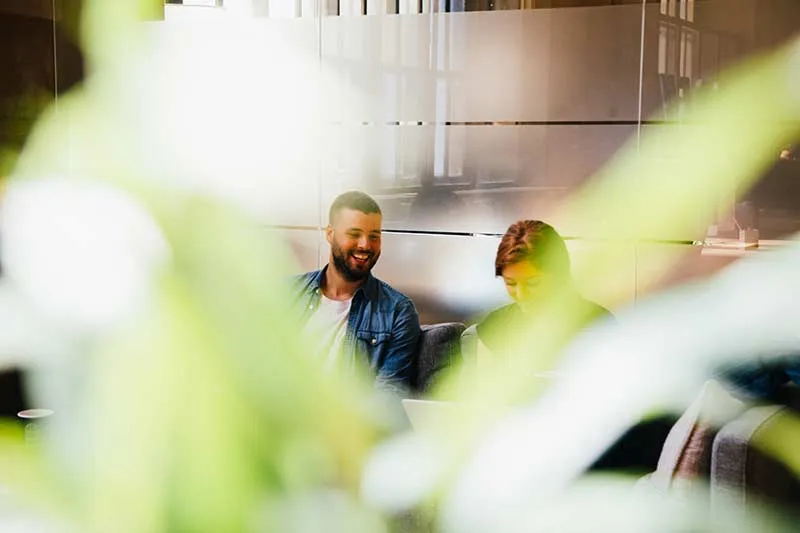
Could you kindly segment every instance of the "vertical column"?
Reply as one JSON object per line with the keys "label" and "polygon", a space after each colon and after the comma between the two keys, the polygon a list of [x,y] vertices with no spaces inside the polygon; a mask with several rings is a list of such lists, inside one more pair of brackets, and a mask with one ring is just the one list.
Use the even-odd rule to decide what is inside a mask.
{"label": "vertical column", "polygon": [[381,15],[386,13],[386,0],[364,0],[366,3],[366,15]]}
{"label": "vertical column", "polygon": [[318,0],[298,0],[300,4],[300,12],[302,18],[314,18],[320,16]]}
{"label": "vertical column", "polygon": [[251,0],[252,4],[251,5],[252,15],[255,17],[269,17],[269,0]]}
{"label": "vertical column", "polygon": [[398,0],[398,10],[399,14],[415,14],[419,12],[418,10],[419,0]]}
{"label": "vertical column", "polygon": [[360,16],[362,13],[362,0],[340,0],[340,15],[345,16]]}

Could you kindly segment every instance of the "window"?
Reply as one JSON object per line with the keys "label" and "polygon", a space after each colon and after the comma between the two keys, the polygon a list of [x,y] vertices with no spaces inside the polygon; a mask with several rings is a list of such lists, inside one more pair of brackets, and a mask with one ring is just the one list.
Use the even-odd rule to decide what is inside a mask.
{"label": "window", "polygon": [[678,30],[675,25],[667,23],[662,23],[659,28],[659,53],[658,57],[659,63],[659,73],[662,74],[674,75],[678,74],[679,64],[678,34]]}
{"label": "window", "polygon": [[688,29],[683,29],[681,35],[680,58],[680,76],[689,80],[693,79],[695,75],[695,71],[698,61],[698,56],[699,50],[697,45],[699,40],[699,35],[696,31]]}
{"label": "window", "polygon": [[434,138],[434,175],[438,177],[446,175],[446,141],[447,127],[444,125],[447,118],[447,87],[445,78],[440,78],[437,80],[436,95],[436,122]]}
{"label": "window", "polygon": [[695,18],[695,0],[660,0],[660,14],[664,16],[675,17],[688,22],[694,22]]}
{"label": "window", "polygon": [[396,114],[399,106],[398,95],[398,75],[395,73],[386,73],[384,79],[384,89],[386,108],[388,113],[387,124],[379,126],[382,128],[383,146],[381,161],[381,173],[383,177],[393,179],[398,173],[398,144],[400,140],[398,133],[398,128],[389,124]]}

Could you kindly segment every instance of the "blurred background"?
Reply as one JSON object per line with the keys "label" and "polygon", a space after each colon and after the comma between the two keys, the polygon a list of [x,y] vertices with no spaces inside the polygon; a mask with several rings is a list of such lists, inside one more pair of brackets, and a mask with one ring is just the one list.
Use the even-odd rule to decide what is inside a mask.
{"label": "blurred background", "polygon": [[[316,111],[325,129],[304,148],[310,164],[303,198],[289,213],[270,214],[266,230],[278,232],[294,247],[299,271],[319,268],[329,253],[318,228],[325,226],[329,201],[342,191],[356,187],[375,195],[384,210],[385,247],[375,273],[413,298],[425,322],[465,320],[504,301],[503,287],[493,279],[492,263],[497,240],[511,222],[524,218],[546,219],[567,237],[576,262],[583,251],[605,245],[587,237],[587,223],[559,219],[558,206],[628,143],[636,143],[642,134],[665,128],[689,128],[681,119],[697,87],[717,87],[719,71],[787,41],[800,27],[800,4],[794,0],[257,0],[169,1],[151,23],[154,32],[177,34],[191,24],[209,40],[222,37],[213,21],[249,20],[281,31],[343,76],[343,87],[369,96],[347,107],[333,85]],[[712,209],[717,215],[716,225],[659,234],[631,243],[626,286],[603,287],[597,280],[579,279],[587,296],[615,310],[632,303],[644,293],[715,272],[750,251],[711,250],[701,245],[708,235],[735,235],[739,227],[756,227],[763,248],[774,246],[800,227],[799,150],[793,146],[775,146],[775,164],[753,190],[720,190]],[[20,147],[44,103],[55,100],[82,78],[84,69],[77,39],[78,0],[1,0],[0,5],[0,65],[5,73],[0,84],[0,143],[7,151]],[[637,283],[637,273],[662,254],[682,250],[682,260],[656,283]],[[219,100],[235,98],[240,89],[231,85]],[[258,50],[245,58],[257,69]]]}
{"label": "blurred background", "polygon": [[[346,76],[346,81],[370,96],[355,113],[337,117],[337,95],[328,95],[324,119],[331,129],[318,146],[309,146],[309,156],[319,158],[318,190],[309,192],[308,208],[277,222],[295,249],[302,269],[315,269],[326,262],[327,248],[316,228],[326,223],[329,200],[347,188],[363,189],[377,196],[385,212],[386,245],[376,273],[413,297],[425,322],[463,320],[504,300],[502,285],[493,280],[492,262],[498,236],[516,219],[537,218],[550,222],[567,237],[577,262],[582,251],[604,244],[584,238],[587,228],[557,218],[558,205],[613,157],[623,145],[654,129],[683,127],[682,112],[696,87],[716,86],[718,72],[788,40],[800,27],[800,4],[791,0],[709,0],[603,1],[595,0],[509,1],[338,1],[250,0],[166,5],[164,25],[192,18],[254,17],[272,20],[314,42],[321,58]],[[586,295],[615,310],[649,291],[715,272],[742,254],[701,252],[709,228],[703,224],[693,232],[667,232],[630,245],[628,286],[608,288],[584,279]],[[775,146],[775,166],[754,191],[720,190],[715,206],[719,231],[757,224],[762,241],[780,240],[800,228],[798,166],[793,155],[780,159],[783,146]],[[684,259],[657,285],[637,285],[637,271],[675,246],[684,250]],[[751,199],[755,212],[735,220],[736,206]]]}

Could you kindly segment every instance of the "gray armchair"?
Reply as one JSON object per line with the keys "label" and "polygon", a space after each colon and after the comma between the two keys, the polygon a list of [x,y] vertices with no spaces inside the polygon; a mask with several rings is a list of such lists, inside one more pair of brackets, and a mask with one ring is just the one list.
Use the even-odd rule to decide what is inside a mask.
{"label": "gray armchair", "polygon": [[788,465],[794,458],[769,453],[777,449],[791,454],[800,449],[800,426],[795,409],[800,403],[800,387],[785,387],[781,400],[786,405],[754,405],[735,398],[719,383],[713,380],[706,383],[702,391],[673,427],[663,447],[657,470],[639,481],[638,489],[684,500],[694,497],[705,488],[709,489],[710,517],[713,523],[743,523],[756,524],[768,518],[761,503],[768,503],[790,510],[800,508],[800,479]]}
{"label": "gray armchair", "polygon": [[762,405],[751,408],[722,428],[714,440],[711,461],[711,498],[712,512],[716,515],[730,512],[731,507],[738,510],[746,518],[759,509],[752,504],[760,502],[769,503],[789,509],[797,509],[800,505],[800,477],[790,469],[787,460],[774,450],[796,454],[800,447],[800,429],[797,422],[797,413],[788,407],[777,405]]}
{"label": "gray armchair", "polygon": [[422,325],[418,344],[416,365],[412,377],[412,387],[417,393],[422,394],[429,392],[441,377],[444,370],[448,368],[460,366],[461,362],[460,335],[464,330],[464,324],[457,322],[450,322],[436,324]]}
{"label": "gray armchair", "polygon": [[720,428],[743,412],[746,407],[741,401],[731,396],[723,386],[714,379],[706,382],[696,398],[672,427],[664,443],[658,462],[656,471],[643,478],[639,483],[641,490],[653,490],[664,495],[668,494],[680,498],[690,493],[700,483],[707,483],[710,474],[713,442]]}

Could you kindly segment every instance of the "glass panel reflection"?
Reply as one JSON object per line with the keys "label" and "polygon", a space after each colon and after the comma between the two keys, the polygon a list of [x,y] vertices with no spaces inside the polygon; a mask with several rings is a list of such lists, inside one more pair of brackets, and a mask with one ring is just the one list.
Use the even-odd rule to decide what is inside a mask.
{"label": "glass panel reflection", "polygon": [[[472,233],[502,233],[509,224],[518,218],[546,218],[552,216],[561,202],[582,185],[616,153],[635,133],[634,126],[535,126],[507,125],[435,126],[334,126],[328,135],[330,142],[323,187],[325,196],[330,198],[348,188],[361,188],[378,196],[385,205],[385,225],[390,228],[420,231],[454,231]],[[569,234],[581,235],[581,226],[568,226]]]}
{"label": "glass panel reflection", "polygon": [[[508,298],[502,281],[494,276],[494,263],[500,236],[431,235],[385,232],[383,238],[382,255],[373,272],[377,276],[411,297],[420,312],[422,323],[474,320],[477,316],[507,303]],[[584,296],[613,310],[621,308],[633,300],[635,292],[634,258],[633,247],[629,245],[625,250],[627,260],[619,271],[617,279],[603,282],[595,277],[591,268],[585,268],[585,259],[608,246],[604,243],[567,239],[567,245],[574,266],[573,270],[578,287]]]}
{"label": "glass panel reflection", "polygon": [[[656,127],[650,120],[681,124],[685,111],[693,105],[691,97],[694,91],[702,87],[717,89],[721,72],[761,52],[773,49],[800,32],[800,2],[736,0],[732,1],[709,0],[703,2],[681,1],[676,11],[664,10],[665,2],[658,6],[648,6],[644,56],[643,103],[644,116],[649,118],[645,131]],[[731,187],[718,192],[717,217],[707,231],[714,238],[738,239],[741,231],[756,229],[761,239],[778,239],[800,230],[800,207],[795,200],[800,193],[794,186],[800,174],[794,163],[794,143],[774,146],[774,161],[762,174],[759,181],[752,189]],[[786,117],[787,120],[800,120],[800,117]]]}
{"label": "glass panel reflection", "polygon": [[337,70],[362,96],[355,113],[339,119],[354,121],[421,121],[426,123],[515,122],[629,123],[638,119],[639,52],[641,37],[641,6],[630,5],[587,9],[561,9],[458,14],[406,15],[387,17],[325,17],[322,22],[322,55],[325,62]]}

